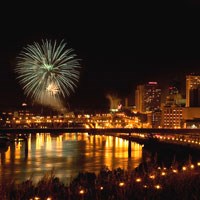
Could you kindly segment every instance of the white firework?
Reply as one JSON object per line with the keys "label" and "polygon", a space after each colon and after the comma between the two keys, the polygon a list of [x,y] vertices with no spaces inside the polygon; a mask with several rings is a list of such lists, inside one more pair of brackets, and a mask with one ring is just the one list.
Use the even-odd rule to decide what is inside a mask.
{"label": "white firework", "polygon": [[18,62],[15,71],[17,74],[17,78],[22,86],[23,89],[26,96],[30,96],[36,101],[42,104],[49,104],[49,100],[54,99],[54,101],[60,102],[60,98],[68,96],[73,92],[74,92],[78,82],[80,74],[80,64],[76,54],[75,54],[71,48],[66,48],[66,44],[63,39],[59,44],[57,41],[52,42],[47,40],[42,40],[41,45],[35,41],[33,45],[28,45],[22,50],[17,58]]}

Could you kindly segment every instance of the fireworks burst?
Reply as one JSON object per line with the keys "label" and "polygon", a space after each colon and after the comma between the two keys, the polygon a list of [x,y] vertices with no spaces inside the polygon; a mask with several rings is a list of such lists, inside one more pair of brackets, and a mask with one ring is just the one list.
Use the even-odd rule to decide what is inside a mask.
{"label": "fireworks burst", "polygon": [[79,61],[76,57],[76,54],[73,53],[73,49],[69,49],[65,48],[66,44],[63,40],[59,43],[56,41],[52,42],[47,40],[42,40],[42,45],[36,42],[32,45],[27,45],[27,47],[24,47],[18,57],[18,62],[15,71],[18,75],[17,78],[22,86],[25,95],[30,97],[34,100],[41,104],[50,105],[54,102],[54,104],[60,103],[60,99],[70,95],[71,93],[75,91],[79,78],[79,72],[80,66]]}

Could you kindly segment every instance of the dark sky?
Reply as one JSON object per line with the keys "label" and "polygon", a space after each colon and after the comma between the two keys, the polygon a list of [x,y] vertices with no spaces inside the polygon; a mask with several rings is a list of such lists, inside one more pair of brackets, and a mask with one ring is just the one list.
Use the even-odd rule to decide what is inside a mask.
{"label": "dark sky", "polygon": [[103,108],[107,106],[108,101],[105,97],[107,93],[114,93],[123,98],[127,96],[133,96],[137,84],[144,83],[148,81],[158,81],[161,85],[162,91],[166,90],[168,83],[173,80],[177,80],[182,81],[182,89],[185,85],[185,74],[193,72],[200,73],[200,6],[198,1],[185,1],[181,4],[157,4],[147,4],[143,1],[139,6],[133,3],[129,5],[122,1],[117,4],[99,3],[94,4],[74,2],[74,6],[66,1],[62,3],[56,2],[51,4],[49,2],[43,5],[29,2],[29,4],[6,5],[2,6],[2,12],[0,18],[1,33],[0,40],[0,83],[1,91],[0,108],[12,107],[20,104],[25,98],[13,72],[16,64],[16,58],[23,47],[34,42],[39,42],[43,39],[55,39],[59,40],[64,39],[68,43],[68,47],[73,48],[80,59],[82,68],[81,72],[80,81],[74,94],[71,95],[68,100],[72,108]]}

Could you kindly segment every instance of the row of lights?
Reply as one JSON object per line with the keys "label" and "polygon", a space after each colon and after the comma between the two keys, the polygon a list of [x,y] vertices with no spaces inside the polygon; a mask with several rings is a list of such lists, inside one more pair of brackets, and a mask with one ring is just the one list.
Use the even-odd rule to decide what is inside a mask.
{"label": "row of lights", "polygon": [[[194,168],[195,170],[195,165],[193,164],[191,164],[187,166],[183,166],[182,169],[183,172],[187,171],[189,169],[193,170]],[[160,171],[161,169],[161,171],[160,175],[162,176],[166,176],[167,174],[167,168],[164,167],[163,169],[160,167],[156,168]],[[87,190],[83,188],[81,188],[78,193],[81,195],[83,195],[87,193]],[[154,184],[153,187],[154,189],[158,190],[162,189],[162,186],[159,184]],[[124,188],[126,185],[126,183],[122,181],[118,183],[118,185],[120,188]],[[150,174],[148,178],[153,180],[157,177],[156,176],[155,174]],[[142,183],[142,178],[138,177],[135,180],[136,183]],[[152,186],[149,186],[149,185],[145,183],[143,186],[143,188],[147,189],[151,187],[152,190]],[[40,200],[40,197],[36,196],[36,197],[29,199],[32,200]],[[176,169],[172,169],[172,172],[176,174],[178,173],[178,170]],[[103,186],[99,186],[98,188],[100,191],[104,190],[104,187]],[[199,169],[200,166],[200,162],[199,162],[196,164]],[[50,200],[53,198],[49,197],[45,200]]]}

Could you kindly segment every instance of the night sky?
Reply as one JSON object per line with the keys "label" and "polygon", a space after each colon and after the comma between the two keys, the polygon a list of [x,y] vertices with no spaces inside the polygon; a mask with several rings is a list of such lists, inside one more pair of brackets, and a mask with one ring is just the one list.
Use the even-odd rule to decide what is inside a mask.
{"label": "night sky", "polygon": [[25,100],[25,96],[15,77],[14,70],[16,63],[16,58],[23,47],[34,42],[39,42],[43,39],[55,39],[59,40],[63,39],[68,43],[68,47],[73,48],[79,59],[82,67],[81,72],[80,81],[76,90],[68,99],[71,108],[75,108],[84,109],[88,108],[95,109],[101,109],[107,107],[108,101],[105,95],[109,93],[115,94],[121,98],[129,97],[133,98],[136,85],[150,81],[156,81],[160,84],[163,91],[166,91],[168,84],[173,80],[181,81],[183,93],[185,85],[185,75],[192,72],[200,73],[200,6],[197,1],[185,1],[181,5],[171,4],[146,4],[136,5],[132,4],[128,5],[123,3],[116,4],[81,4],[77,2],[73,5],[66,2],[62,4],[58,2],[44,5],[32,3],[21,5],[8,5],[2,8],[4,11],[0,17],[1,34],[0,39],[0,85],[1,89],[0,108],[15,107]]}

